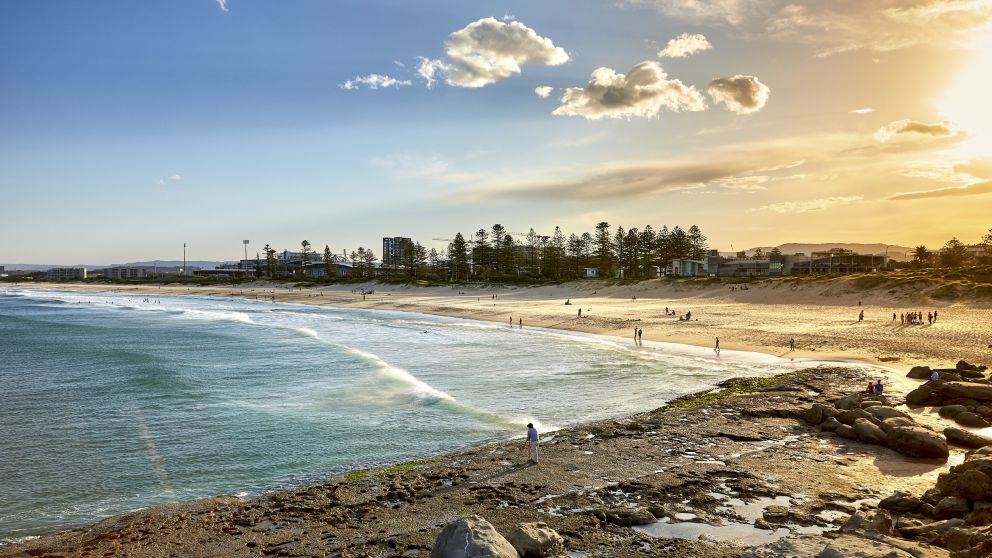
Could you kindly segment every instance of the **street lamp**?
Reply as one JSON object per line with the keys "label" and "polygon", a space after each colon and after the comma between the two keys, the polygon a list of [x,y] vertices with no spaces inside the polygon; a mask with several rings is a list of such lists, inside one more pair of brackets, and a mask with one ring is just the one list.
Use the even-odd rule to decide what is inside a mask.
{"label": "street lamp", "polygon": [[247,247],[249,243],[249,240],[243,240],[244,250],[244,258],[243,262],[244,270],[245,271],[244,275],[247,276],[247,265],[248,267],[247,258]]}

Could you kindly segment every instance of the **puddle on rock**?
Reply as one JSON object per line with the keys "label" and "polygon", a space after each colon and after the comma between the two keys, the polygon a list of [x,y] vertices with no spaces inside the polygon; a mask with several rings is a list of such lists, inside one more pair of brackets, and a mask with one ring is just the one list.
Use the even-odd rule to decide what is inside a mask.
{"label": "puddle on rock", "polygon": [[824,528],[816,527],[794,526],[781,527],[771,531],[759,529],[750,524],[740,523],[730,523],[718,526],[701,523],[688,522],[670,523],[666,521],[660,521],[656,523],[643,526],[633,527],[634,530],[655,538],[674,538],[692,540],[700,539],[724,542],[731,542],[747,546],[757,546],[773,542],[795,533],[806,534],[822,534]]}
{"label": "puddle on rock", "polygon": [[750,502],[746,502],[737,498],[729,498],[722,502],[723,505],[715,509],[719,513],[736,515],[752,523],[763,516],[765,509],[773,505],[791,507],[791,498],[788,496],[778,496],[774,498],[760,497]]}

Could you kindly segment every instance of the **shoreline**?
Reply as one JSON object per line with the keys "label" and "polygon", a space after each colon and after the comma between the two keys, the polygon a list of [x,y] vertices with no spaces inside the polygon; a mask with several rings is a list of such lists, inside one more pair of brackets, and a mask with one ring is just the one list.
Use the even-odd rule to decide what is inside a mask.
{"label": "shoreline", "polygon": [[[25,542],[0,546],[0,556],[20,556],[20,547],[26,548],[43,547],[53,543],[63,552],[66,548],[64,538],[104,529],[108,523],[114,525],[113,529],[126,528],[130,521],[143,521],[142,517],[156,517],[168,510],[181,516],[204,505],[211,509],[219,504],[232,510],[280,499],[288,494],[296,495],[317,491],[328,485],[349,485],[368,481],[370,477],[389,477],[398,475],[402,478],[424,465],[446,461],[460,461],[459,456],[468,455],[477,456],[487,450],[497,451],[519,442],[516,438],[496,440],[425,458],[385,465],[374,469],[361,469],[349,471],[296,487],[260,493],[248,500],[227,496],[221,496],[144,509],[112,517],[86,526],[48,535]],[[864,377],[873,377],[876,373],[884,371],[889,383],[897,393],[916,384],[904,378],[900,369],[894,367],[887,361],[882,361],[864,356],[860,358],[847,354],[836,355],[821,353],[809,356],[815,360],[791,360],[796,369],[817,365],[822,369],[828,369],[830,364],[844,363],[852,365],[850,371],[863,364],[871,365],[876,372]],[[602,428],[604,424],[636,423],[648,420],[666,407],[644,412],[597,421],[577,423],[554,432],[556,436],[571,436],[576,433]],[[387,304],[368,305],[352,303],[333,306],[344,308],[360,308],[423,313],[454,318],[465,318],[449,313],[425,312],[414,305],[391,302]],[[168,294],[193,294],[209,297],[217,295],[247,298],[254,294],[240,295],[233,288],[207,288],[193,292],[168,292]],[[295,290],[285,293],[278,293],[277,301],[307,304],[306,298],[312,299],[315,291]],[[165,294],[165,290],[137,287],[127,290],[136,294]],[[100,288],[74,289],[77,285],[66,285],[59,288],[71,290],[94,290],[116,292],[121,290],[99,285]],[[573,328],[556,328],[560,331],[598,336],[604,334],[591,331],[584,331]],[[782,355],[776,355],[770,351],[752,351],[768,358],[782,359]],[[694,347],[698,351],[710,351],[699,344],[678,343],[683,346]],[[652,341],[649,336],[649,343],[662,345],[673,342],[671,338]],[[933,476],[931,468],[925,472],[916,474],[917,482],[925,476]],[[347,294],[338,292],[335,296],[320,296],[316,298],[338,299]],[[697,397],[715,391],[711,388],[691,394]],[[534,327],[556,330],[553,326],[541,325],[535,326],[525,324],[525,328]],[[874,452],[868,451],[869,460],[877,461],[878,457]],[[320,300],[317,306],[331,306],[330,301]],[[779,378],[795,373],[784,372],[769,378]],[[612,341],[623,340],[619,335],[608,336]],[[34,285],[33,288],[51,288],[47,285]],[[496,319],[481,319],[492,324]],[[702,408],[708,408],[715,403],[706,403]],[[841,357],[833,361],[828,360],[831,356]],[[221,555],[208,553],[199,554],[190,555]],[[835,371],[830,374],[843,374]]]}

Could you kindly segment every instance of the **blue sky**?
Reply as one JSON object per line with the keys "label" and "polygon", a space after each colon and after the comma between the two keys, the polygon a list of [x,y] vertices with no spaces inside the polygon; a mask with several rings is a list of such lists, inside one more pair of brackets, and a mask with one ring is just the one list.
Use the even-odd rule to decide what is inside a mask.
{"label": "blue sky", "polygon": [[[943,114],[938,100],[952,93],[969,67],[987,60],[988,2],[961,0],[954,18],[939,19],[936,0],[914,0],[911,14],[884,10],[907,3],[799,2],[731,0],[704,4],[671,0],[504,2],[362,2],[227,0],[225,12],[215,0],[64,2],[13,0],[0,4],[0,262],[106,262],[177,257],[186,241],[195,259],[230,259],[241,253],[241,238],[289,249],[304,239],[337,250],[379,246],[381,236],[404,235],[441,248],[429,239],[503,223],[510,230],[587,232],[601,219],[626,226],[699,224],[718,247],[777,244],[788,241],[859,241],[935,244],[955,234],[967,240],[992,225],[974,206],[990,201],[984,185],[991,177],[954,170],[980,158],[990,129],[969,129],[968,99],[953,104],[958,114]],[[486,62],[505,62],[505,52],[530,58],[507,76],[472,73],[471,79],[493,80],[478,88],[457,83],[458,55],[445,46],[484,17],[486,37],[513,42],[522,28],[538,37],[527,44],[499,43],[508,51],[481,55]],[[649,94],[614,84],[605,98],[589,82],[597,67],[624,75],[643,62]],[[682,33],[704,35],[710,47],[679,59],[656,54]],[[369,74],[387,75],[409,86],[345,89],[341,84]],[[733,93],[766,96],[747,106],[718,101],[712,80],[724,81]],[[430,89],[417,72],[421,56],[446,66]],[[947,217],[910,231],[897,225],[921,210]],[[934,16],[924,34],[914,24],[921,14]],[[554,88],[546,99],[533,93],[538,85]]]}

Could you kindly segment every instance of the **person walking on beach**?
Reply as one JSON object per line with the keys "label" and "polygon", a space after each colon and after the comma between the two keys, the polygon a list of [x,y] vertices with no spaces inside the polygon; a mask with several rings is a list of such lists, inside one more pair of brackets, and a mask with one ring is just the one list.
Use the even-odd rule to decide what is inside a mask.
{"label": "person walking on beach", "polygon": [[719,337],[715,337],[715,353],[719,354],[720,352],[720,341]]}
{"label": "person walking on beach", "polygon": [[521,330],[522,328],[522,318],[518,318],[518,325]]}
{"label": "person walking on beach", "polygon": [[859,319],[858,317],[859,322],[864,320],[864,312],[862,309],[859,313]]}
{"label": "person walking on beach", "polygon": [[638,329],[637,332],[637,337],[639,342],[641,342],[642,341],[643,329]]}
{"label": "person walking on beach", "polygon": [[538,450],[539,443],[538,434],[532,423],[527,423],[527,434],[526,439],[528,443],[530,452],[530,463],[537,464],[539,459]]}
{"label": "person walking on beach", "polygon": [[790,338],[789,343],[790,351],[794,351],[795,349],[795,340],[794,338]]}
{"label": "person walking on beach", "polygon": [[633,338],[635,342],[635,344],[638,338],[638,328],[635,327],[634,329]]}

